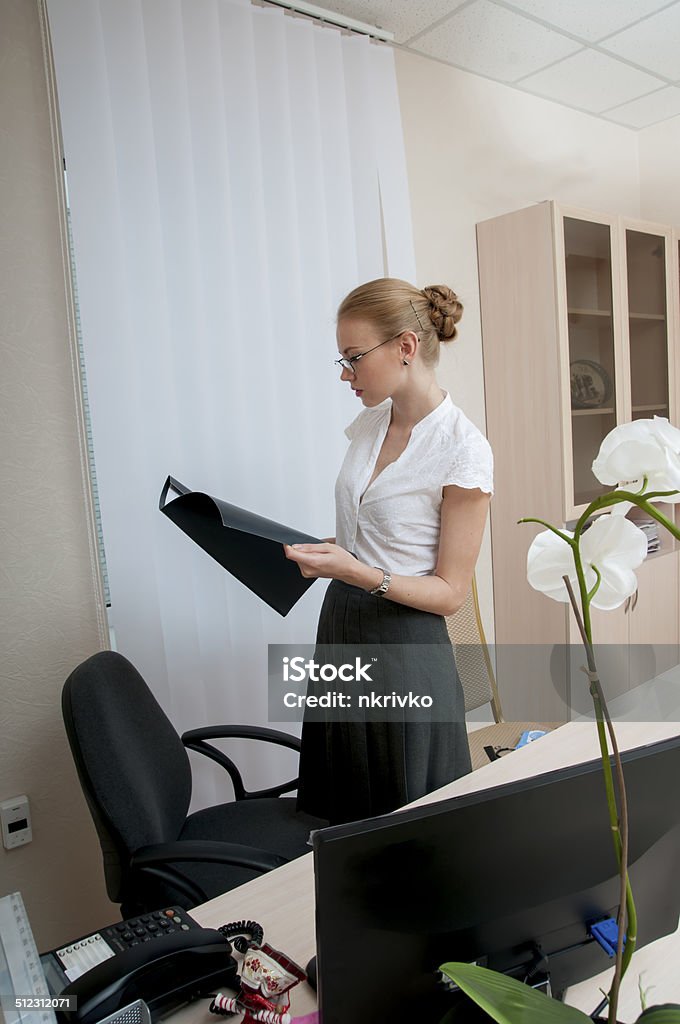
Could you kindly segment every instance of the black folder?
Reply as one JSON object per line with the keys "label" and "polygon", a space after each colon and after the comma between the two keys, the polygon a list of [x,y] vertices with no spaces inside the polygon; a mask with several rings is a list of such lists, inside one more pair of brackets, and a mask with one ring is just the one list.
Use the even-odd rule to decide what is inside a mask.
{"label": "black folder", "polygon": [[[321,543],[319,539],[265,518],[202,492],[193,492],[169,475],[162,490],[159,503],[159,509],[198,545],[241,582],[284,617],[313,583],[316,579],[303,577],[297,564],[287,559],[282,544]],[[178,497],[167,501],[169,490],[177,491]]]}

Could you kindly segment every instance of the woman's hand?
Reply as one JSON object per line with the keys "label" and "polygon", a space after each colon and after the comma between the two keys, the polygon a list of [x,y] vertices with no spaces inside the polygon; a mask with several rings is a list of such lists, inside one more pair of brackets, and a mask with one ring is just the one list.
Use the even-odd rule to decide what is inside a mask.
{"label": "woman's hand", "polygon": [[353,583],[359,563],[355,557],[343,548],[334,543],[325,542],[318,544],[309,544],[283,545],[285,554],[288,559],[297,562],[302,576],[308,578],[327,578],[340,580],[347,583]]}
{"label": "woman's hand", "polygon": [[[437,562],[433,573],[423,576],[407,576],[391,574],[389,589],[380,600],[392,601],[410,607],[440,615],[453,615],[461,606],[469,589],[487,518],[490,495],[475,488],[467,489],[448,484],[443,490],[440,537]],[[330,540],[317,544],[283,545],[286,557],[296,562],[303,577],[336,579],[369,592],[379,587],[383,579],[383,569],[365,564]]]}

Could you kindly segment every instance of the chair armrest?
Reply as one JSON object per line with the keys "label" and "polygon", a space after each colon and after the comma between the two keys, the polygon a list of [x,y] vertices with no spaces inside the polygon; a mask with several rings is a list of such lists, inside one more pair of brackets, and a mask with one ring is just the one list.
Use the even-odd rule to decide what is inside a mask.
{"label": "chair armrest", "polygon": [[301,747],[300,739],[282,731],[259,726],[245,725],[220,725],[204,727],[187,731],[182,736],[183,742],[198,740],[205,740],[223,738],[234,738],[257,739],[288,747],[299,752]]}
{"label": "chair armrest", "polygon": [[207,862],[227,864],[249,868],[263,872],[267,872],[288,862],[286,858],[262,849],[244,845],[206,840],[189,840],[163,844],[154,844],[140,848],[130,858],[129,869],[133,872],[152,875],[173,886],[196,904],[206,902],[208,897],[202,887],[173,866],[178,862]]}
{"label": "chair armrest", "polygon": [[187,840],[170,843],[149,845],[141,848],[131,856],[130,867],[138,868],[170,862],[208,862],[228,864],[255,869],[265,872],[289,862],[287,858],[263,849],[245,845],[211,840]]}
{"label": "chair armrest", "polygon": [[251,792],[246,791],[240,771],[232,759],[207,741],[217,739],[255,739],[286,747],[299,753],[301,748],[300,739],[281,731],[259,726],[235,725],[224,725],[199,728],[183,733],[181,738],[185,747],[205,755],[227,770],[232,782],[236,800],[270,797],[277,797],[298,787],[298,778],[267,789]]}

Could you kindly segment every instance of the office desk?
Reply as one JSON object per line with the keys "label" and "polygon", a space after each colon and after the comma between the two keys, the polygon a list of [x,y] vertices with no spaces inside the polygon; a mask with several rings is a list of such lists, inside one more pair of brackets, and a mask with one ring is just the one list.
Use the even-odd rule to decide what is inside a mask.
{"label": "office desk", "polygon": [[[244,918],[258,920],[264,928],[267,941],[284,951],[304,967],[315,951],[313,858],[311,853],[194,909],[191,914],[202,926],[213,927]],[[563,726],[547,736],[415,802],[412,807],[455,796],[477,791],[597,758],[599,751],[594,723],[573,723]],[[638,978],[642,972],[642,988],[650,988],[649,1003],[680,1002],[680,931],[637,952],[622,986],[619,1016],[622,1021],[634,1021],[640,1013]],[[616,726],[620,750],[632,748],[680,734],[680,723],[625,723]],[[569,989],[569,1002],[590,1013],[601,999],[600,989],[608,987],[609,972]],[[293,1016],[306,1014],[316,1008],[316,995],[304,982],[291,993],[291,1009]],[[179,1011],[173,1018],[173,1024],[203,1024],[215,1021],[203,1003]],[[447,960],[447,953],[443,948],[440,959]]]}

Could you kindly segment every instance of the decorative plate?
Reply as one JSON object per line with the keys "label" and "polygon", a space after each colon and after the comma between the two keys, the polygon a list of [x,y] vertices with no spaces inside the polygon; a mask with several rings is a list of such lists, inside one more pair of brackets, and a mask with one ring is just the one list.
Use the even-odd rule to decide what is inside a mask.
{"label": "decorative plate", "polygon": [[573,409],[580,409],[597,408],[606,404],[613,397],[613,386],[609,376],[602,366],[592,360],[582,359],[570,363],[571,405]]}

